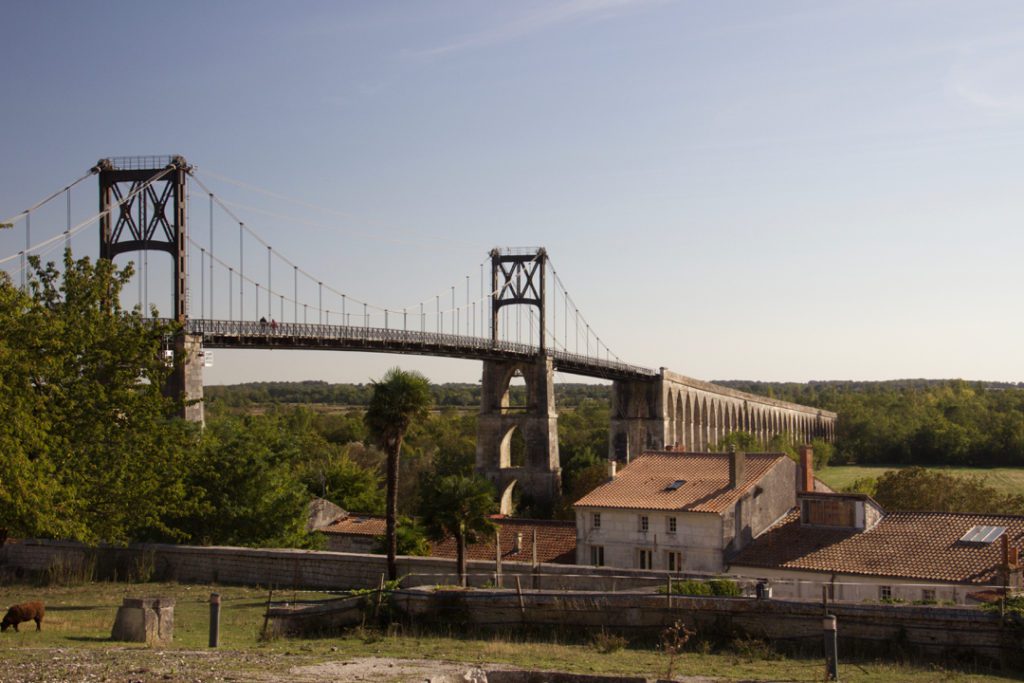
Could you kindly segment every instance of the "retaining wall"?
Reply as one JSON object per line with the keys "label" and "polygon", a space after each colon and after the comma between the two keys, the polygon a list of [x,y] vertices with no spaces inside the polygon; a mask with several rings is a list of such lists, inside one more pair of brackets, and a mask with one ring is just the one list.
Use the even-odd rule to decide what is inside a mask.
{"label": "retaining wall", "polygon": [[[415,623],[461,623],[470,631],[513,629],[527,627],[559,627],[613,631],[653,636],[679,619],[702,636],[744,636],[821,648],[823,607],[812,602],[742,598],[705,598],[628,593],[516,591],[504,590],[436,590],[421,588],[395,591],[392,602]],[[829,604],[829,613],[836,616],[841,649],[860,647],[879,654],[919,654],[946,659],[981,658],[1019,671],[1024,667],[1024,622],[1015,615],[1004,619],[999,614],[976,609],[854,604]]]}

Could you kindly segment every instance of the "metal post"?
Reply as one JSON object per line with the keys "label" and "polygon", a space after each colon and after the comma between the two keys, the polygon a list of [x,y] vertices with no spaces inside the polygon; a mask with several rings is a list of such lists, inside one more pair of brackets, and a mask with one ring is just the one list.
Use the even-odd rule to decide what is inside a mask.
{"label": "metal post", "polygon": [[365,303],[363,304],[364,310],[364,328],[368,328],[369,318],[367,311],[367,304]]}
{"label": "metal post", "polygon": [[837,625],[836,617],[832,615],[826,615],[823,619],[824,642],[827,673],[827,680],[838,681]]}
{"label": "metal post", "polygon": [[221,603],[221,599],[219,593],[211,593],[209,602],[210,606],[209,639],[209,647],[214,648],[218,647],[219,643],[219,632]]}
{"label": "metal post", "polygon": [[342,293],[342,325],[347,325],[346,308],[346,295]]}
{"label": "metal post", "polygon": [[470,277],[468,274],[466,277],[466,298],[467,320],[467,330],[466,332],[467,336],[470,336],[470,317],[469,313],[470,301]]}
{"label": "metal post", "polygon": [[425,332],[425,320],[424,305],[421,301],[420,305],[421,328],[421,332]]}
{"label": "metal post", "polygon": [[451,288],[452,300],[452,313],[453,311],[452,320],[452,333],[453,335],[457,333],[455,311],[456,307],[455,300],[455,287],[454,284]]}
{"label": "metal post", "polygon": [[436,330],[439,334],[441,331],[441,319],[439,303],[439,295],[436,295],[436,306],[437,328]]}

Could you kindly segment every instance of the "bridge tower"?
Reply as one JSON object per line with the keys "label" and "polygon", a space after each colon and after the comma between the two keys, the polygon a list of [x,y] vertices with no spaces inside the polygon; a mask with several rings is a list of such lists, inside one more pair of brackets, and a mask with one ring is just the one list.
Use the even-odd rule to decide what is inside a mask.
{"label": "bridge tower", "polygon": [[[182,156],[164,157],[127,157],[103,159],[98,162],[100,223],[100,258],[112,260],[121,253],[153,250],[167,252],[174,260],[173,279],[173,318],[182,325],[187,319],[187,271],[186,180],[190,167]],[[202,364],[198,356],[202,340],[200,336],[179,334],[174,341],[175,367],[166,389],[168,394],[183,397],[186,401],[183,418],[203,422],[202,393]]]}
{"label": "bridge tower", "polygon": [[[530,361],[484,360],[483,365],[481,404],[477,430],[476,471],[494,483],[500,495],[500,511],[506,514],[513,512],[513,494],[518,486],[521,505],[540,509],[553,507],[560,497],[561,483],[553,378],[554,372],[553,360],[546,352],[545,307],[547,254],[543,248],[525,250],[491,250],[492,272],[492,342],[499,342],[499,311],[507,305],[524,305],[537,307],[539,320],[539,354]],[[525,403],[513,404],[510,385],[516,377],[524,379],[526,387]]]}

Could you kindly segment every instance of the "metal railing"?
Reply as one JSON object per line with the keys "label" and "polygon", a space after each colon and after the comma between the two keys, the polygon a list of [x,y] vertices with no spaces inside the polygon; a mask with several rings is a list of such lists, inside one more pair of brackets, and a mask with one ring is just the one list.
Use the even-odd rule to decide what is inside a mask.
{"label": "metal railing", "polygon": [[[189,319],[184,327],[187,333],[207,337],[210,345],[231,346],[217,338],[226,339],[249,340],[275,346],[309,346],[305,342],[321,344],[331,343],[371,349],[410,350],[430,351],[450,356],[486,359],[497,357],[534,358],[541,355],[541,349],[535,345],[504,341],[472,336],[388,328],[302,323]],[[651,369],[616,361],[560,351],[547,351],[557,368],[608,375],[655,377],[658,373]]]}

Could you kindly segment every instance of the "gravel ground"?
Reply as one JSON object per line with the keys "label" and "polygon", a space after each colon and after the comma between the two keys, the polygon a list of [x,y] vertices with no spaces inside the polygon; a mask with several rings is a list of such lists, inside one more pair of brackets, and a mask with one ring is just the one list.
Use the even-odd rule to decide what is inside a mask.
{"label": "gravel ground", "polygon": [[[230,651],[167,651],[120,648],[98,650],[54,648],[11,651],[0,666],[0,682],[5,683],[199,683],[233,681],[304,683],[323,683],[327,681],[348,681],[370,683],[481,683],[487,679],[478,665],[450,662],[372,657],[330,661],[311,661],[303,655]],[[693,677],[679,680],[689,683],[713,683],[712,679]],[[508,665],[496,665],[492,668],[508,670]]]}

